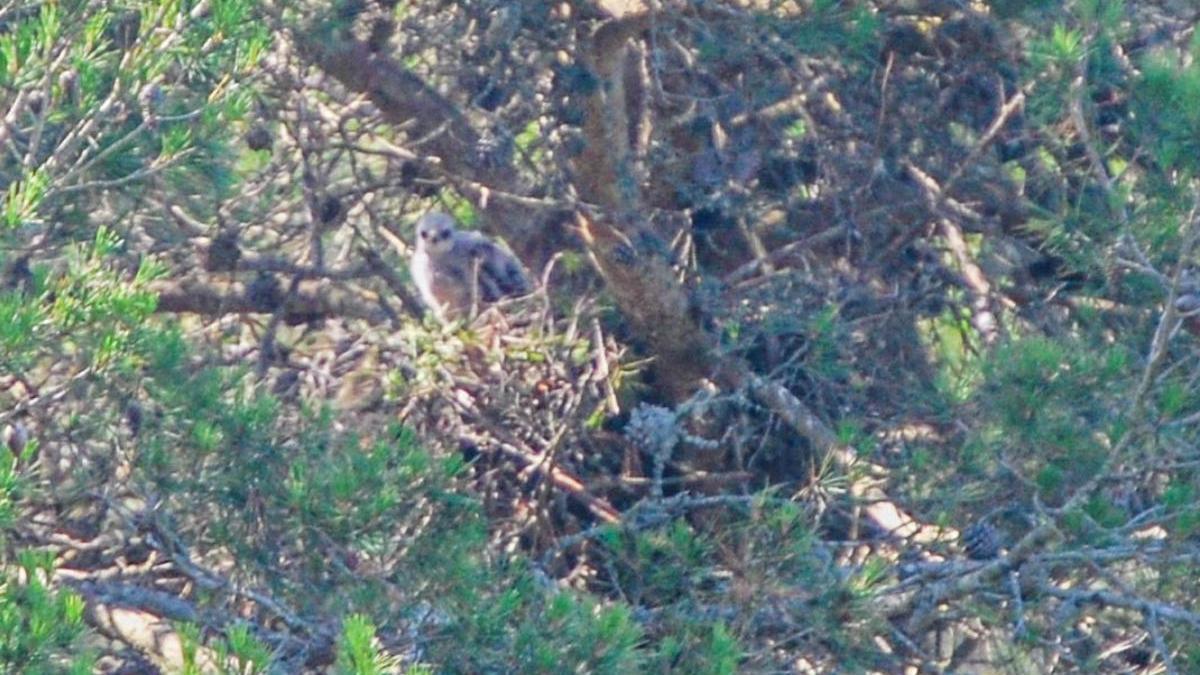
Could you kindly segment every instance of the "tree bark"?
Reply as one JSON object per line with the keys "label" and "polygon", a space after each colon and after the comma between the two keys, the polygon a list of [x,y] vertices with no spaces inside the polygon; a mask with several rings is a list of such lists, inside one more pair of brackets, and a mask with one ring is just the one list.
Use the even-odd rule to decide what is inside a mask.
{"label": "tree bark", "polygon": [[[278,309],[267,300],[247,293],[247,284],[235,282],[186,278],[177,280],[153,282],[148,289],[158,295],[157,311],[164,312],[215,315],[233,313],[273,313]],[[343,317],[364,319],[376,324],[385,321],[390,317],[380,305],[327,282],[313,280],[302,282],[294,296],[290,297],[282,290],[282,320],[290,324],[299,324],[324,318]]]}
{"label": "tree bark", "polygon": [[584,61],[600,83],[584,102],[586,114],[583,129],[586,147],[574,160],[580,198],[595,208],[579,210],[576,217],[591,259],[605,279],[610,293],[646,348],[654,357],[652,370],[661,393],[671,402],[680,402],[695,392],[712,372],[718,360],[715,341],[696,321],[686,289],[678,282],[669,262],[660,254],[643,225],[644,214],[632,165],[624,66],[630,39],[650,28],[650,12],[628,14],[602,24],[592,35]]}
{"label": "tree bark", "polygon": [[[440,170],[495,192],[523,195],[527,189],[519,182],[518,173],[511,164],[496,165],[479,160],[477,150],[480,134],[458,106],[390,56],[376,52],[365,42],[348,35],[329,36],[294,31],[295,39],[305,57],[350,90],[365,94],[380,111],[384,119],[397,126],[403,125],[408,138],[421,139],[420,155],[437,159]],[[544,255],[533,252],[544,233],[539,233],[534,211],[527,205],[517,200],[497,198],[478,201],[485,230],[505,237],[526,262],[538,262]]]}

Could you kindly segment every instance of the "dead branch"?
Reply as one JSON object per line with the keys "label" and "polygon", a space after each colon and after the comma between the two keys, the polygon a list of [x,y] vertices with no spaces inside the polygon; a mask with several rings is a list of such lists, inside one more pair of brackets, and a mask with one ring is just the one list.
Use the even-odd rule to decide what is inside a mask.
{"label": "dead branch", "polygon": [[[177,280],[153,282],[148,289],[158,295],[157,312],[194,313],[206,315],[272,313],[277,309],[270,298],[248,294],[248,283],[186,278]],[[387,320],[387,315],[379,305],[344,288],[322,281],[300,282],[297,292],[290,297],[282,298],[282,320],[288,323],[304,323],[324,318],[339,317],[364,319],[373,323],[381,323]]]}
{"label": "dead branch", "polygon": [[[195,622],[198,616],[194,607],[173,595],[141,588],[110,584],[84,583],[72,584],[86,600],[85,619],[101,633],[135,648],[161,668],[170,672],[182,672],[187,665],[183,640],[172,625],[172,621]],[[212,650],[198,645],[195,651],[193,664],[202,672],[218,672],[219,662]]]}

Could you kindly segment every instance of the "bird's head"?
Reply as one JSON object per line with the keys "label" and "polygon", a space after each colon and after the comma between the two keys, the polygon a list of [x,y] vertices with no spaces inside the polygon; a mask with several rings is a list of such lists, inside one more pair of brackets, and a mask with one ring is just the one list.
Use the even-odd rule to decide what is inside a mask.
{"label": "bird's head", "polygon": [[432,253],[442,253],[451,249],[453,236],[456,230],[454,217],[442,212],[430,212],[421,217],[418,221],[416,227],[417,245]]}

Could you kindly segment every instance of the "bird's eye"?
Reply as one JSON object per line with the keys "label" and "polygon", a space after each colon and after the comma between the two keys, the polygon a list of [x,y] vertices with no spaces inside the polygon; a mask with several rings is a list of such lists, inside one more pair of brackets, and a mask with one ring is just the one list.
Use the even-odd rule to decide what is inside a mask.
{"label": "bird's eye", "polygon": [[429,234],[428,232],[424,231],[423,231],[419,233],[419,237],[422,239],[427,239]]}
{"label": "bird's eye", "polygon": [[448,238],[451,234],[449,230],[442,230],[440,233],[439,238],[443,239]]}

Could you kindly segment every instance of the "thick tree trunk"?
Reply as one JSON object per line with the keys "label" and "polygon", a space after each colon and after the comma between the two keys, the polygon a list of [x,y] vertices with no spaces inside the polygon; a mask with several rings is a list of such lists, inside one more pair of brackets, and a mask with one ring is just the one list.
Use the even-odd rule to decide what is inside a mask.
{"label": "thick tree trunk", "polygon": [[694,393],[718,362],[714,341],[695,320],[686,291],[643,229],[644,212],[639,198],[632,160],[626,92],[626,61],[629,40],[650,26],[650,13],[630,14],[601,25],[593,34],[585,62],[600,83],[585,101],[586,116],[583,127],[586,146],[574,161],[580,198],[596,208],[578,212],[577,218],[593,263],[605,278],[609,290],[623,314],[655,360],[652,366],[657,386],[666,398],[677,403]]}

